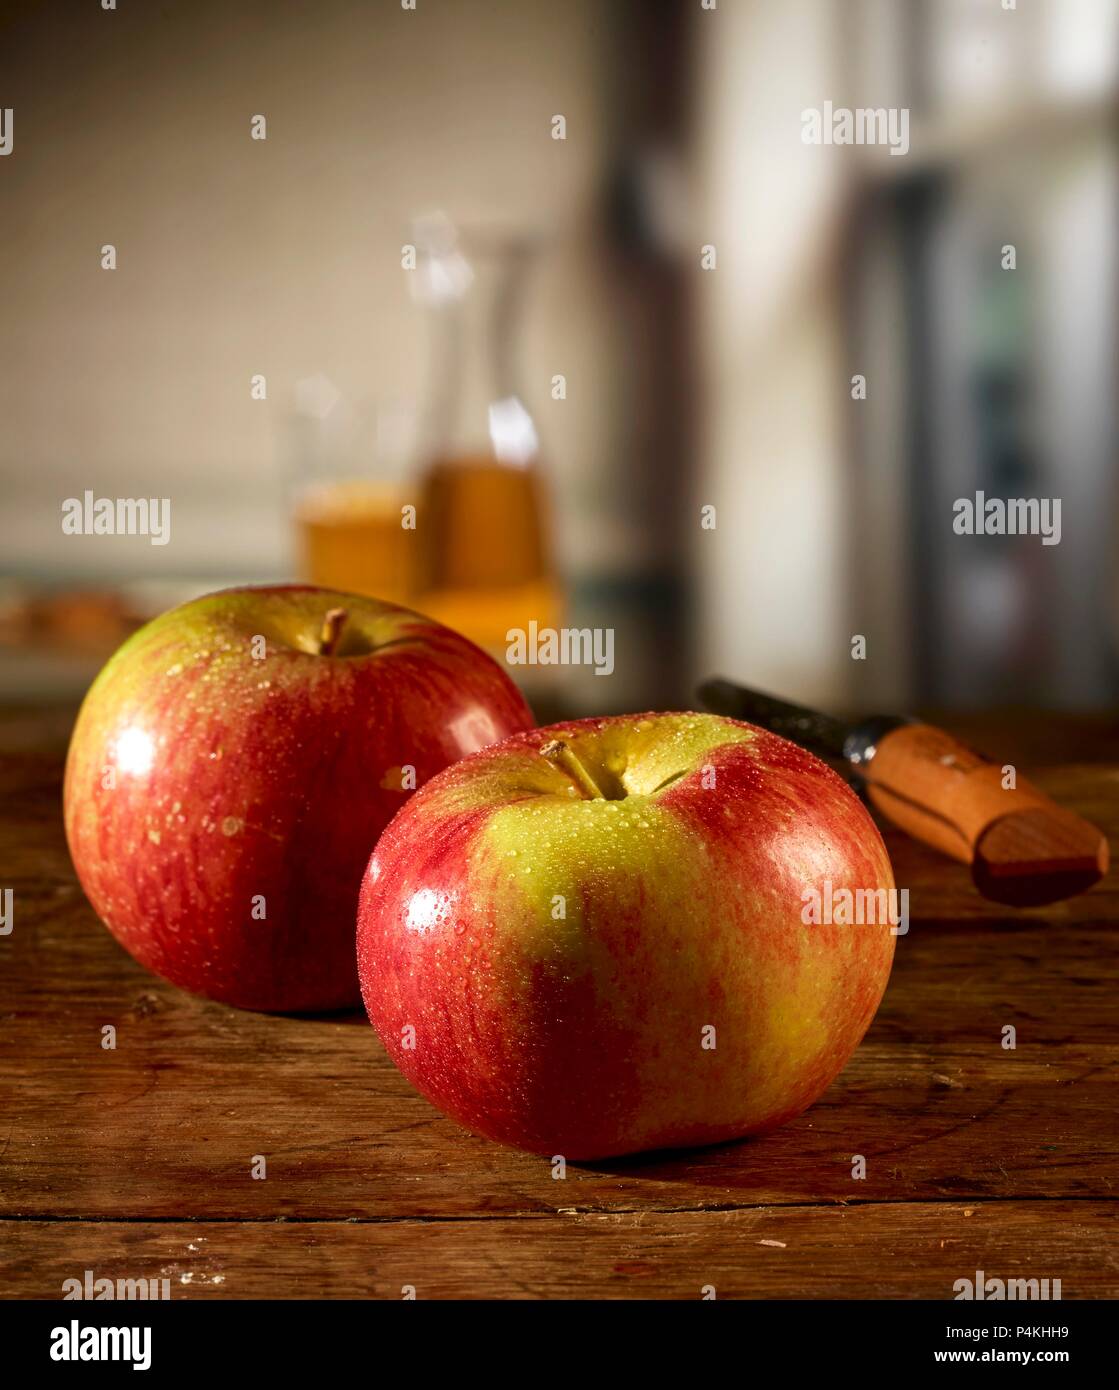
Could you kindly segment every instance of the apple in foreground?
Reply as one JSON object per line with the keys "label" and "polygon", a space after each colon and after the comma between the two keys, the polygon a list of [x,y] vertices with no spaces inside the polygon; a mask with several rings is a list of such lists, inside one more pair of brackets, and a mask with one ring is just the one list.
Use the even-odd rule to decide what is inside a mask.
{"label": "apple in foreground", "polygon": [[895,940],[885,909],[877,926],[812,922],[812,891],[828,903],[861,890],[883,903],[894,884],[885,846],[865,807],[838,775],[800,747],[756,727],[708,714],[649,714],[571,723],[515,735],[440,773],[402,809],[376,845],[362,885],[358,918],[359,971],[367,1014],[400,1070],[435,1106],[472,1131],[534,1153],[586,1159],[728,1140],[775,1127],[812,1104],[842,1069],[868,1028],[886,986]]}
{"label": "apple in foreground", "polygon": [[278,1011],[329,1010],[360,1002],[354,954],[355,909],[364,868],[377,837],[411,792],[451,762],[533,723],[527,704],[497,664],[467,640],[427,618],[378,600],[304,586],[232,589],[211,594],[162,615],[132,636],[102,669],[83,702],[69,747],[63,809],[70,852],[86,895],[110,931],[139,962],[185,989],[241,1007]]}

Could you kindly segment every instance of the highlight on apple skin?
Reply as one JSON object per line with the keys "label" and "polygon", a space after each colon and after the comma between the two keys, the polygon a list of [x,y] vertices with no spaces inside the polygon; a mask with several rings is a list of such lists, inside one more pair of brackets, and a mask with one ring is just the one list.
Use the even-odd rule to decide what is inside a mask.
{"label": "highlight on apple skin", "polygon": [[595,1160],[644,1150],[716,1143],[771,1129],[811,1106],[843,1068],[875,1015],[889,975],[896,940],[890,926],[807,922],[806,891],[829,882],[832,894],[894,890],[889,856],[868,811],[842,779],[814,756],[766,730],[708,714],[649,714],[580,721],[515,735],[446,769],[405,805],[379,840],[363,880],[358,915],[358,968],[367,1012],[393,1061],[425,1097],[464,1127],[492,1139],[546,1156]]}
{"label": "highlight on apple skin", "polygon": [[64,811],[68,844],[83,888],[106,927],[139,962],[184,989],[241,1007],[277,1011],[326,1010],[355,1005],[360,1000],[354,955],[354,916],[363,869],[378,835],[411,793],[449,763],[534,722],[523,698],[495,661],[465,639],[430,619],[384,602],[307,586],[235,588],[203,597],[157,618],[131,637],[104,666],[85,698],[72,736],[65,774]]}

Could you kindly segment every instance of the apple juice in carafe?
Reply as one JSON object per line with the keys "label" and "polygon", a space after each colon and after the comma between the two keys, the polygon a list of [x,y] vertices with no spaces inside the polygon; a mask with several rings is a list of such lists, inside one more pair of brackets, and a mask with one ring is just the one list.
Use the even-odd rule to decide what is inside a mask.
{"label": "apple juice in carafe", "polygon": [[512,381],[514,317],[530,253],[527,243],[479,235],[463,238],[443,219],[431,219],[416,230],[418,291],[429,307],[433,337],[432,383],[427,424],[427,460],[420,487],[417,606],[490,650],[504,650],[510,628],[526,629],[531,619],[548,628],[559,623],[560,590],[552,567],[543,483],[539,472],[535,426]]}

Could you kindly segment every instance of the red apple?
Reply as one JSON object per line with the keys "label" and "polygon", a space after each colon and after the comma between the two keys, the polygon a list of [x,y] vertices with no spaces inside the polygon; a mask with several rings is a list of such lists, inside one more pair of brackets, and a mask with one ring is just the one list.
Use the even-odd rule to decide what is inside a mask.
{"label": "red apple", "polygon": [[[812,1104],[840,1071],[866,1031],[884,992],[895,947],[885,907],[894,884],[885,847],[867,811],[841,778],[801,748],[761,729],[712,715],[654,714],[572,723],[516,735],[441,772],[401,810],[377,844],[362,885],[358,919],[359,974],[369,1017],[399,1069],[436,1107],[478,1134],[534,1152],[577,1159],[728,1140],[776,1126]],[[843,888],[878,894],[880,925],[813,924],[811,892],[841,900]]]}
{"label": "red apple", "polygon": [[443,626],[395,605],[312,587],[238,588],[209,595],[165,614],[135,633],[106,664],[86,696],[72,736],[65,777],[65,820],[69,846],[83,889],[112,934],[141,963],[183,988],[241,1007],[279,1011],[328,1010],[359,1002],[353,938],[355,910],[363,870],[379,834],[411,792],[451,762],[533,722],[525,701],[497,664],[471,643]]}

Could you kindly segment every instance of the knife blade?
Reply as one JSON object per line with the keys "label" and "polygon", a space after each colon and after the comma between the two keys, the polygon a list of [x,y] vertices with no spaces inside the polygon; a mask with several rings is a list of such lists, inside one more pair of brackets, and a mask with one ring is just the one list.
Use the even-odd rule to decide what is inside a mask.
{"label": "knife blade", "polygon": [[710,711],[757,724],[793,741],[826,759],[849,765],[856,770],[872,756],[877,742],[885,733],[910,721],[894,716],[877,716],[853,725],[826,714],[742,686],[723,678],[715,678],[701,684],[698,692],[704,707]]}
{"label": "knife blade", "polygon": [[988,899],[1015,906],[1034,906],[1061,900],[1086,890],[1106,874],[1109,863],[1108,840],[1097,827],[1057,803],[1026,780],[985,759],[944,731],[905,716],[876,716],[850,723],[716,677],[701,684],[698,693],[702,706],[709,711],[759,725],[812,751],[860,782],[875,808],[906,832],[970,866],[976,888]]}

